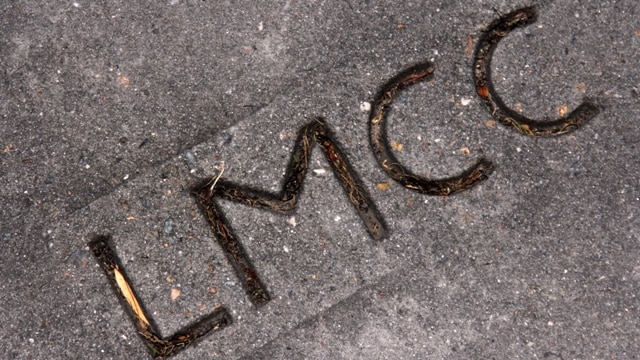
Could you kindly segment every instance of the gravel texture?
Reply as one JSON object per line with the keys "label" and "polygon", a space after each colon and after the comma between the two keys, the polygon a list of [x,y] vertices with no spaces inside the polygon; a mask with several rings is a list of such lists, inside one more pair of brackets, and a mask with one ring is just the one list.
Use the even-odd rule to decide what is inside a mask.
{"label": "gravel texture", "polygon": [[[556,117],[563,108],[573,109],[587,96],[604,107],[596,118],[572,134],[550,139],[527,138],[494,122],[475,92],[472,75],[472,51],[484,28],[499,15],[533,3],[482,0],[477,2],[309,1],[185,1],[113,2],[15,0],[0,5],[0,241],[0,359],[145,359],[149,353],[86,244],[98,234],[111,234],[116,251],[134,287],[164,337],[222,306],[228,308],[234,323],[176,355],[177,359],[635,359],[640,353],[640,101],[640,3],[636,1],[539,1],[539,21],[503,38],[493,58],[493,80],[507,104],[534,118]],[[389,228],[390,237],[375,243],[369,236],[317,148],[298,208],[287,216],[223,201],[222,207],[274,299],[259,309],[252,305],[187,189],[225,162],[224,179],[269,191],[279,191],[298,129],[316,116],[324,117],[349,160],[371,194]],[[435,63],[434,81],[412,87],[398,98],[390,119],[389,138],[403,147],[395,156],[414,172],[435,178],[456,174],[484,155],[497,165],[487,182],[449,198],[423,196],[392,182],[376,163],[369,146],[366,108],[381,85],[404,68],[427,59]]]}

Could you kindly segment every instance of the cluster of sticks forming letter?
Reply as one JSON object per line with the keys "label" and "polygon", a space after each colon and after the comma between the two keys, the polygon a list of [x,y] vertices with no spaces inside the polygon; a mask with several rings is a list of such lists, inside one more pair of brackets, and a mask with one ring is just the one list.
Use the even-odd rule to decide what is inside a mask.
{"label": "cluster of sticks forming letter", "polygon": [[[281,212],[293,211],[296,207],[302,185],[307,173],[309,159],[314,143],[320,146],[350,201],[363,221],[367,230],[373,239],[380,240],[386,236],[387,230],[380,214],[337,144],[333,140],[325,122],[318,118],[301,129],[293,151],[282,191],[276,194],[246,188],[217,178],[207,179],[193,188],[193,194],[250,299],[257,306],[268,302],[271,298],[242,246],[228,224],[215,199],[222,198],[250,206]],[[492,162],[483,158],[470,168],[457,176],[445,179],[431,180],[416,175],[401,165],[389,149],[386,133],[386,116],[397,94],[408,86],[432,78],[434,70],[433,64],[427,62],[410,67],[393,78],[381,88],[373,104],[369,121],[370,142],[377,161],[390,177],[408,189],[429,195],[447,196],[470,188],[480,181],[487,179],[493,168]],[[507,107],[497,94],[491,82],[490,70],[491,57],[499,41],[515,28],[533,23],[537,16],[535,7],[527,7],[512,12],[491,23],[479,41],[475,51],[473,73],[477,93],[482,99],[495,119],[527,136],[546,137],[560,135],[576,129],[599,113],[599,107],[586,100],[566,117],[551,121],[537,121],[530,119]],[[137,331],[148,347],[153,357],[162,358],[172,355],[209,333],[220,329],[231,323],[231,317],[225,308],[219,308],[195,323],[171,336],[163,338],[139,301],[110,245],[109,236],[99,236],[90,243],[91,248],[136,325]]]}

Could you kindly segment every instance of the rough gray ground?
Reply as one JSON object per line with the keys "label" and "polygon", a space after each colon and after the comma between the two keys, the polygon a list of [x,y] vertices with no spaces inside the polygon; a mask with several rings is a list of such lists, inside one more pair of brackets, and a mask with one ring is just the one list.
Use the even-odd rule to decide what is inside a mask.
{"label": "rough gray ground", "polygon": [[[574,108],[587,96],[607,106],[597,118],[578,131],[555,139],[531,139],[493,123],[473,87],[470,52],[483,29],[498,15],[532,3],[493,1],[462,2],[328,1],[275,1],[261,6],[253,1],[151,1],[147,3],[102,1],[13,1],[0,4],[0,200],[0,277],[0,359],[127,359],[147,357],[146,349],[86,245],[95,234],[113,234],[116,250],[135,288],[165,336],[223,305],[231,311],[234,323],[177,355],[175,359],[491,359],[633,359],[640,353],[640,156],[639,152],[640,4],[636,1],[541,1],[538,22],[505,38],[494,55],[494,82],[507,102],[532,117],[556,117],[558,107]],[[225,211],[274,298],[268,305],[257,310],[249,301],[187,189],[201,177],[213,175],[219,160],[225,161],[225,179],[274,191],[279,189],[297,130],[317,115],[324,116],[384,216],[392,235],[379,244],[371,241],[332,174],[308,177],[298,210],[290,216],[225,203]],[[458,173],[483,154],[498,165],[488,182],[450,198],[425,197],[393,183],[384,192],[375,186],[389,179],[376,164],[367,141],[367,112],[360,109],[385,81],[407,66],[429,59],[437,66],[434,81],[413,88],[400,98],[391,117],[390,137],[404,145],[397,157],[416,172],[437,178]],[[328,167],[315,150],[311,169]],[[171,301],[171,289],[180,289],[180,297]]]}

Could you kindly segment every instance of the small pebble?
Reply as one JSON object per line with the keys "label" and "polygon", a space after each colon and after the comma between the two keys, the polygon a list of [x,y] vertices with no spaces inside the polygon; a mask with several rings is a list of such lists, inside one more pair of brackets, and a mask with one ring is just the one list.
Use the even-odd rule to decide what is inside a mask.
{"label": "small pebble", "polygon": [[165,235],[169,236],[173,235],[173,223],[171,219],[168,219],[164,221],[164,226],[163,231]]}
{"label": "small pebble", "polygon": [[193,153],[189,150],[188,149],[185,153],[185,157],[188,163],[192,165],[196,163],[197,163],[197,159]]}

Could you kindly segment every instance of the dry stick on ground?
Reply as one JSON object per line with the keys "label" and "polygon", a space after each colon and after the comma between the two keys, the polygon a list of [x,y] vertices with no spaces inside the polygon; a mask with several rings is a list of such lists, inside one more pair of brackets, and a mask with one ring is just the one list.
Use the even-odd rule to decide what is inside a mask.
{"label": "dry stick on ground", "polygon": [[186,328],[167,338],[160,337],[157,328],[139,300],[114,252],[110,247],[110,236],[97,236],[89,245],[115,290],[120,295],[123,305],[135,323],[138,333],[145,342],[154,358],[163,358],[173,355],[192,344],[205,335],[223,328],[231,323],[231,318],[225,308],[220,308]]}
{"label": "dry stick on ground", "polygon": [[216,202],[216,198],[220,198],[254,207],[267,209],[282,213],[293,211],[296,207],[300,192],[309,167],[309,158],[314,144],[319,144],[350,201],[363,221],[370,235],[376,240],[382,239],[387,233],[383,220],[370,197],[364,189],[361,182],[332,138],[325,122],[318,118],[301,129],[293,151],[282,191],[276,194],[248,188],[222,180],[215,180],[215,187],[211,185],[213,179],[207,179],[192,189],[196,200],[210,224],[229,261],[236,272],[252,302],[256,305],[264,304],[269,301],[270,297],[243,247],[232,230]]}
{"label": "dry stick on ground", "polygon": [[509,108],[496,92],[491,80],[491,59],[494,51],[499,41],[511,32],[514,28],[525,26],[536,21],[537,17],[536,8],[532,6],[516,10],[492,22],[479,41],[474,56],[473,74],[477,93],[481,97],[491,113],[499,122],[518,131],[522,134],[537,137],[547,137],[560,135],[575,130],[596,116],[600,112],[599,107],[587,99],[573,111],[565,117],[550,121],[538,121],[530,119]]}

